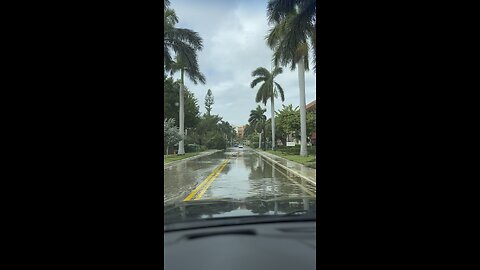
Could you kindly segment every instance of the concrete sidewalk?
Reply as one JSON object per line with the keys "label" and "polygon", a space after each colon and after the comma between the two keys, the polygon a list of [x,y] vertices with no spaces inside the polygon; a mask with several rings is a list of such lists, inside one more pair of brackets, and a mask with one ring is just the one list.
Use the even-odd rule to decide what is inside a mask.
{"label": "concrete sidewalk", "polygon": [[295,162],[289,160],[264,151],[251,148],[255,152],[279,166],[307,180],[312,184],[316,185],[316,169],[311,168],[299,163]]}
{"label": "concrete sidewalk", "polygon": [[197,155],[187,158],[175,161],[165,164],[164,165],[164,169],[169,168],[173,166],[177,165],[183,162],[191,160],[205,156],[221,151],[222,150],[208,150],[204,152],[203,152],[198,155]]}

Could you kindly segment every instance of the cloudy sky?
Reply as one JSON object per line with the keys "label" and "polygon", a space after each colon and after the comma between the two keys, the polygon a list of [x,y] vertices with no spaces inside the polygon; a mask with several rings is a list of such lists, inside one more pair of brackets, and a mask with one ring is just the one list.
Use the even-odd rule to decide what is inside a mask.
{"label": "cloudy sky", "polygon": [[[199,62],[201,71],[206,75],[207,85],[195,85],[190,81],[186,80],[185,84],[195,95],[198,99],[201,113],[205,113],[204,99],[208,89],[212,90],[215,101],[212,111],[213,114],[218,114],[231,124],[235,126],[247,124],[250,111],[256,107],[255,95],[259,85],[254,89],[250,88],[250,84],[253,79],[250,72],[261,66],[270,69],[272,52],[265,43],[265,37],[269,28],[266,15],[267,0],[171,0],[171,6],[175,11],[180,20],[176,27],[191,29],[199,33],[203,40],[204,49],[199,53]],[[285,67],[283,73],[276,77],[277,82],[281,85],[285,92],[285,100],[282,104],[299,106],[298,72]],[[315,74],[311,70],[306,73],[306,104],[316,98],[315,90],[316,84]],[[275,99],[275,110],[281,109],[281,99]],[[267,116],[270,117],[270,103],[267,103]],[[178,78],[179,74],[173,77]]]}

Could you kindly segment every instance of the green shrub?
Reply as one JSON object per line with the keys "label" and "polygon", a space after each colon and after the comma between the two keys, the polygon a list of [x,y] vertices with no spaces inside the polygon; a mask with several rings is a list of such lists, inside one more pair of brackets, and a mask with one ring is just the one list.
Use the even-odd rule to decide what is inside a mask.
{"label": "green shrub", "polygon": [[188,153],[197,152],[198,145],[194,144],[188,144],[186,145],[185,146],[185,152]]}
{"label": "green shrub", "polygon": [[208,141],[206,146],[207,146],[208,149],[226,149],[226,142],[224,138],[220,135],[216,135]]}

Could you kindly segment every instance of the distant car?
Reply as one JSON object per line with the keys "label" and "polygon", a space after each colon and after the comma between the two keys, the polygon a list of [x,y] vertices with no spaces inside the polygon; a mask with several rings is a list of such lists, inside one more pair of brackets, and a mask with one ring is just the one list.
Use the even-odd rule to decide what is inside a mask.
{"label": "distant car", "polygon": [[243,145],[240,145],[237,147],[242,148],[243,148]]}
{"label": "distant car", "polygon": [[238,144],[234,144],[234,147],[238,147],[239,145]]}

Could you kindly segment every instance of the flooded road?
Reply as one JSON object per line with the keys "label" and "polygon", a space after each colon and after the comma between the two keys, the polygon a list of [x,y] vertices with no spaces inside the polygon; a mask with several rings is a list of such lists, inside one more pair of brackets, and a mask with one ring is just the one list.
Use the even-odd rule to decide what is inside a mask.
{"label": "flooded road", "polygon": [[186,200],[199,200],[229,198],[234,199],[262,199],[272,197],[284,197],[315,196],[316,187],[265,159],[248,148],[230,148],[225,151],[219,152],[192,160],[181,162],[169,168],[164,169],[164,203],[169,203]]}

